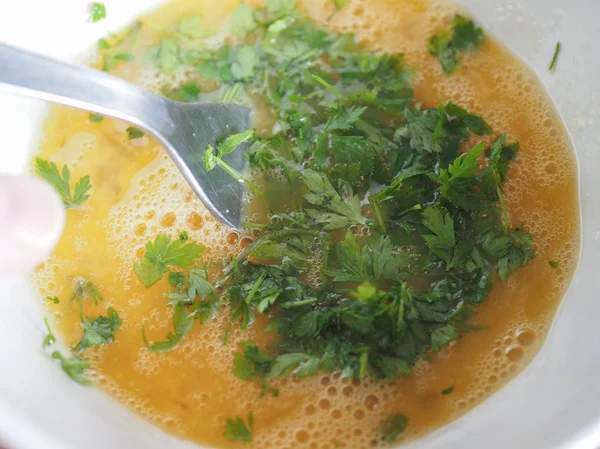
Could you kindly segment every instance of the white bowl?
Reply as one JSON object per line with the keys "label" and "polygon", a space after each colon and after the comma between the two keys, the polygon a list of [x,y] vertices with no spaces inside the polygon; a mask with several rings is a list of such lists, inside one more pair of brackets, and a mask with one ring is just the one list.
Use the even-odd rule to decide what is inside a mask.
{"label": "white bowl", "polygon": [[[600,40],[600,0],[464,0],[460,3],[468,8],[482,25],[527,62],[538,74],[557,106],[572,137],[578,157],[582,216],[582,248],[579,268],[543,348],[524,372],[484,403],[461,418],[429,436],[405,447],[412,449],[597,449],[600,445],[600,275],[600,156],[600,128],[596,122],[600,101],[600,68],[598,44]],[[11,449],[91,449],[120,448],[173,449],[199,447],[170,436],[134,415],[101,392],[75,384],[43,353],[41,343],[45,333],[41,303],[25,277],[0,280],[0,442]],[[109,19],[92,25],[87,22],[87,2],[80,0],[3,0],[0,4],[0,40],[60,58],[71,59],[89,47],[109,29],[116,29],[159,2],[155,0],[106,0]],[[0,171],[17,173],[24,170],[39,139],[40,122],[44,115],[44,104],[6,95],[0,95]],[[556,72],[550,74],[548,67],[557,40],[563,41],[563,49]]]}

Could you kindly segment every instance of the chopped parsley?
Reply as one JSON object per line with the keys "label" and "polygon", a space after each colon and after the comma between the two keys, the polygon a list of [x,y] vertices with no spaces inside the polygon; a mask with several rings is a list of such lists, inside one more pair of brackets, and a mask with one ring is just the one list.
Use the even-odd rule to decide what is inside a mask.
{"label": "chopped parsley", "polygon": [[[78,276],[75,281],[75,287],[71,297],[71,301],[77,301],[79,305],[79,310],[83,333],[81,340],[73,346],[71,350],[81,354],[85,349],[101,346],[113,342],[115,338],[115,333],[120,329],[122,322],[115,309],[108,307],[107,316],[101,316],[91,319],[83,315],[83,300],[89,296],[96,305],[104,299],[97,287],[90,281]],[[91,381],[85,373],[92,367],[92,363],[86,360],[79,355],[71,356],[65,356],[62,352],[55,350],[50,354],[53,359],[59,361],[64,372],[72,379],[82,385],[91,385]],[[47,334],[43,341],[44,350],[55,344],[57,340],[51,329],[47,317],[45,323]],[[58,297],[47,298],[56,304],[60,302]]]}
{"label": "chopped parsley", "polygon": [[554,70],[556,67],[562,46],[561,42],[557,42],[551,63],[549,67],[550,72],[551,71],[555,71]]}
{"label": "chopped parsley", "polygon": [[[146,344],[148,349],[153,352],[160,353],[169,352],[176,348],[180,341],[190,330],[193,325],[194,316],[189,316],[187,309],[182,303],[178,303],[174,306],[173,321],[174,333],[168,333],[164,341],[155,342]],[[144,332],[144,340],[146,338]]]}
{"label": "chopped parsley", "polygon": [[[146,245],[146,253],[133,267],[139,279],[148,288],[168,273],[170,306],[174,308],[174,332],[147,347],[157,352],[172,350],[189,331],[195,318],[203,324],[221,313],[230,314],[223,341],[231,328],[250,329],[261,314],[270,320],[265,330],[278,336],[267,350],[250,341],[243,342],[233,358],[233,375],[258,384],[262,395],[279,393],[271,385],[271,378],[294,376],[297,380],[321,372],[339,372],[343,378],[392,380],[410,374],[417,360],[447,349],[465,333],[475,331],[475,313],[489,295],[494,281],[502,282],[535,257],[531,235],[513,224],[502,194],[513,161],[518,157],[519,146],[503,134],[485,144],[468,145],[477,136],[491,136],[495,133],[482,116],[450,101],[435,108],[422,108],[413,97],[410,68],[405,65],[401,54],[374,53],[361,48],[351,35],[325,31],[286,1],[271,1],[264,7],[238,6],[229,24],[233,37],[220,47],[204,46],[205,30],[198,21],[195,38],[175,27],[150,54],[157,67],[168,73],[185,67],[195,72],[185,91],[167,90],[175,98],[192,101],[202,92],[202,80],[214,81],[218,94],[232,100],[260,98],[272,116],[271,132],[248,130],[229,137],[203,153],[206,170],[223,170],[253,190],[257,214],[244,226],[258,234],[254,241],[225,263],[215,282],[208,281],[207,269],[195,263],[204,248],[185,237],[174,241],[164,234]],[[429,50],[439,58],[446,74],[457,70],[461,52],[480,49],[485,35],[472,21],[457,14],[453,32],[433,37]],[[250,442],[252,423],[238,417],[227,421],[227,438]],[[398,440],[409,422],[403,414],[392,415],[382,426],[385,440]],[[235,172],[222,158],[235,151],[243,151],[251,168],[249,174]]]}
{"label": "chopped parsley", "polygon": [[244,2],[242,2],[234,11],[230,19],[230,25],[232,33],[238,38],[242,38],[255,29],[257,25],[254,15],[255,9]]}
{"label": "chopped parsley", "polygon": [[72,192],[70,179],[71,175],[70,169],[65,164],[60,171],[56,164],[38,157],[35,161],[35,167],[37,175],[51,185],[56,191],[62,199],[66,209],[79,207],[83,203],[90,197],[89,192],[92,186],[91,185],[89,176],[85,176],[79,179]]}
{"label": "chopped parsley", "polygon": [[56,296],[47,296],[46,299],[50,302],[54,304],[59,304],[60,302],[59,298]]}
{"label": "chopped parsley", "polygon": [[[82,385],[87,385],[91,384],[91,380],[87,377],[86,373],[91,367],[91,362],[84,360],[78,356],[64,356],[58,349],[51,352],[50,357],[55,360],[58,360],[64,372],[74,381]],[[43,341],[43,347],[46,349],[55,344],[57,340],[51,329],[47,317],[44,321],[47,330],[47,334]]]}
{"label": "chopped parsley", "polygon": [[123,52],[118,52],[111,54],[106,54],[103,59],[103,65],[102,70],[109,71],[113,69],[118,66],[120,62],[127,62],[134,61],[135,58],[132,54]]}
{"label": "chopped parsley", "polygon": [[164,234],[157,236],[154,241],[146,244],[146,252],[134,266],[135,273],[144,286],[149,287],[157,282],[169,271],[169,267],[187,268],[193,265],[200,256],[204,250],[204,246],[198,244],[194,242],[189,242],[178,239],[172,241],[168,235]]}
{"label": "chopped parsley", "polygon": [[254,419],[253,412],[249,411],[247,418],[247,424],[238,416],[232,419],[227,418],[226,423],[225,431],[223,435],[228,439],[234,441],[240,441],[248,443],[252,440],[252,434]]}
{"label": "chopped parsley", "polygon": [[211,171],[218,166],[220,167],[231,176],[238,181],[246,183],[256,194],[261,195],[262,193],[260,189],[253,183],[244,177],[222,159],[224,155],[231,153],[244,143],[253,140],[255,135],[254,131],[248,130],[247,131],[229,136],[223,142],[219,144],[216,152],[212,145],[209,145],[204,152],[204,164],[207,171]]}
{"label": "chopped parsley", "polygon": [[549,264],[551,268],[555,269],[559,267],[560,265],[560,263],[559,262],[551,261],[550,260]]}
{"label": "chopped parsley", "polygon": [[135,60],[133,53],[137,44],[142,26],[142,22],[136,21],[124,31],[118,34],[99,39],[97,43],[97,47],[101,56],[101,69],[105,71],[111,71],[124,62],[130,62]]}
{"label": "chopped parsley", "polygon": [[383,439],[388,442],[392,443],[398,440],[404,432],[408,424],[408,418],[403,414],[394,414],[389,417],[383,422],[382,427]]}
{"label": "chopped parsley", "polygon": [[96,114],[90,113],[89,116],[89,121],[93,123],[98,123],[104,120],[105,116],[100,114]]}
{"label": "chopped parsley", "polygon": [[85,318],[82,324],[84,333],[81,341],[73,348],[77,350],[83,350],[91,347],[100,346],[114,341],[114,336],[121,326],[122,322],[117,313],[112,307],[108,307],[108,316],[100,316],[93,319]]}
{"label": "chopped parsley", "polygon": [[65,357],[60,351],[54,351],[51,355],[52,358],[59,361],[62,369],[72,380],[82,385],[86,386],[91,384],[91,381],[86,373],[91,367],[91,362],[85,360],[78,356]]}
{"label": "chopped parsley", "polygon": [[133,126],[131,126],[126,129],[127,135],[129,140],[132,140],[137,139],[142,137],[146,134],[145,133],[139,129]]}
{"label": "chopped parsley", "polygon": [[177,101],[188,102],[195,102],[199,101],[201,91],[201,87],[199,83],[195,81],[189,81],[184,83],[180,86],[176,88],[163,88],[163,95],[169,98]]}
{"label": "chopped parsley", "polygon": [[99,304],[99,302],[104,300],[96,285],[92,282],[82,277],[75,278],[75,286],[72,293],[71,298],[71,302],[76,301],[79,305],[80,317],[82,322],[84,321],[83,310],[83,301],[87,296],[92,300],[95,305]]}
{"label": "chopped parsley", "polygon": [[274,396],[278,396],[278,391],[270,387],[267,379],[271,372],[275,362],[275,358],[267,353],[261,351],[257,345],[251,342],[244,342],[240,344],[243,353],[236,353],[234,357],[234,363],[233,374],[237,377],[243,380],[254,380],[260,384],[262,391],[261,395],[268,391]]}
{"label": "chopped parsley", "polygon": [[94,2],[89,4],[88,8],[88,12],[90,17],[90,21],[95,23],[106,18],[106,6],[102,3]]}
{"label": "chopped parsley", "polygon": [[454,27],[452,40],[455,47],[460,50],[475,50],[481,47],[484,41],[484,35],[483,30],[479,27],[477,27],[473,21],[457,14],[454,19]]}
{"label": "chopped parsley", "polygon": [[44,319],[45,326],[47,330],[47,334],[44,338],[43,343],[43,347],[44,349],[56,343],[56,338],[52,331],[47,318]]}
{"label": "chopped parsley", "polygon": [[429,51],[433,56],[437,57],[445,74],[453,74],[460,66],[460,51],[473,51],[479,49],[484,41],[484,34],[482,29],[476,26],[473,21],[458,14],[454,18],[454,26],[452,34],[447,32],[432,36],[427,47]]}
{"label": "chopped parsley", "polygon": [[444,395],[448,395],[453,393],[455,388],[454,386],[451,386],[447,388],[443,390],[442,390],[441,394]]}

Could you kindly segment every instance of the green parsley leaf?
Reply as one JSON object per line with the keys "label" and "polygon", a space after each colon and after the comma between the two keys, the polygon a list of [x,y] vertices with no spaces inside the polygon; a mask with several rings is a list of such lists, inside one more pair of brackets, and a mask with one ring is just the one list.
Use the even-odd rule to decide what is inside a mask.
{"label": "green parsley leaf", "polygon": [[460,335],[457,329],[454,325],[448,324],[446,325],[442,325],[435,327],[431,335],[432,341],[432,347],[434,351],[438,351],[444,346],[448,345],[452,341],[460,337]]}
{"label": "green parsley leaf", "polygon": [[78,302],[80,311],[80,317],[82,322],[84,321],[83,312],[83,301],[86,297],[90,297],[96,306],[100,301],[103,301],[104,299],[97,287],[93,282],[86,279],[82,277],[75,278],[75,286],[73,292],[71,296],[71,302],[76,301]]}
{"label": "green parsley leaf", "polygon": [[423,225],[429,229],[434,234],[425,234],[423,237],[432,252],[443,260],[449,265],[451,261],[452,252],[456,245],[454,229],[454,222],[452,217],[448,211],[441,206],[430,206],[423,211]]}
{"label": "green parsley leaf", "polygon": [[388,280],[396,281],[401,277],[400,270],[408,266],[407,256],[402,254],[394,254],[394,249],[390,238],[386,236],[372,236],[362,248],[355,235],[347,231],[344,241],[336,245],[337,262],[340,266],[338,270],[327,269],[327,274],[333,277],[334,282],[346,282],[350,281],[361,282],[372,281],[378,283]]}
{"label": "green parsley leaf", "polygon": [[268,377],[286,377],[290,375],[301,363],[306,361],[310,359],[308,355],[300,353],[289,353],[278,356],[275,360],[268,374]]}
{"label": "green parsley leaf", "polygon": [[234,363],[233,374],[237,377],[243,380],[251,380],[257,382],[261,387],[261,396],[268,392],[274,396],[278,396],[278,390],[272,388],[266,380],[273,368],[274,357],[267,353],[262,351],[255,343],[249,342],[241,342],[240,346],[243,352],[234,354]]}
{"label": "green parsley leaf", "polygon": [[129,140],[137,139],[142,137],[146,134],[145,133],[139,129],[133,126],[129,126],[126,130],[128,137]]}
{"label": "green parsley leaf", "polygon": [[445,169],[440,169],[439,180],[441,184],[440,192],[443,197],[447,199],[457,207],[467,210],[474,210],[480,207],[481,203],[480,195],[475,190],[478,181],[476,176],[480,166],[479,160],[485,149],[484,144],[479,144],[466,153],[462,154],[458,157]]}
{"label": "green parsley leaf", "polygon": [[174,333],[168,333],[166,339],[166,340],[148,344],[147,347],[150,351],[157,353],[164,353],[169,352],[176,348],[181,340],[191,329],[193,325],[194,319],[194,315],[188,315],[187,308],[182,303],[178,303],[174,307],[173,321]]}
{"label": "green parsley leaf", "polygon": [[397,441],[404,432],[408,424],[408,418],[403,414],[394,414],[387,418],[382,424],[382,431],[384,440],[390,443]]}
{"label": "green parsley leaf", "polygon": [[532,239],[531,235],[521,230],[517,229],[509,232],[509,236],[511,240],[511,244],[503,257],[498,260],[498,273],[502,281],[506,281],[511,274],[518,269],[523,267],[535,258],[536,254],[532,247]]}
{"label": "green parsley leaf", "polygon": [[91,362],[84,360],[78,356],[66,357],[58,351],[54,351],[51,355],[52,358],[59,361],[63,370],[71,379],[80,384],[85,386],[91,384],[91,380],[86,376],[86,372],[91,368]]}
{"label": "green parsley leaf", "polygon": [[218,153],[219,157],[231,153],[236,150],[239,146],[255,137],[254,131],[248,130],[241,133],[234,134],[226,138],[218,147]]}
{"label": "green parsley leaf", "polygon": [[254,8],[243,2],[234,10],[230,20],[230,25],[235,36],[242,39],[248,33],[256,29],[257,25],[254,16]]}
{"label": "green parsley leaf", "polygon": [[202,21],[202,16],[199,14],[190,14],[192,15],[187,15],[182,19],[179,22],[175,27],[175,35],[185,49],[191,49],[195,48],[200,44],[197,41],[206,37],[212,33],[212,32],[204,27]]}
{"label": "green parsley leaf", "polygon": [[169,285],[178,289],[182,288],[186,281],[185,274],[182,272],[170,272],[168,275],[168,279]]}
{"label": "green parsley leaf", "polygon": [[433,55],[437,57],[445,74],[448,75],[454,73],[459,68],[460,64],[458,51],[453,42],[452,42],[448,33],[445,33],[439,36],[432,36],[427,46],[428,51]]}
{"label": "green parsley leaf", "polygon": [[243,132],[232,135],[225,139],[218,147],[217,155],[215,152],[215,148],[209,144],[204,153],[203,159],[206,171],[210,171],[219,166],[235,179],[246,183],[251,189],[255,193],[260,196],[262,192],[256,185],[247,179],[234,169],[222,159],[223,156],[234,151],[243,144],[249,141],[255,137],[253,130],[248,130]]}
{"label": "green parsley leaf", "polygon": [[201,87],[199,83],[195,81],[189,81],[174,89],[167,88],[163,88],[163,95],[169,98],[177,101],[188,102],[195,102],[199,101],[200,96],[201,92]]}
{"label": "green parsley leaf", "polygon": [[59,304],[60,302],[59,298],[56,296],[47,296],[46,299],[50,302],[54,304]]}
{"label": "green parsley leaf", "polygon": [[117,313],[112,307],[108,307],[108,316],[100,316],[92,320],[86,319],[83,323],[84,334],[81,340],[73,349],[82,350],[92,347],[100,346],[114,341],[114,335],[120,327],[122,322]]}
{"label": "green parsley leaf", "polygon": [[173,73],[180,64],[179,47],[175,40],[163,38],[155,51],[152,55],[152,59],[156,62],[161,71],[165,73]]}
{"label": "green parsley leaf", "polygon": [[411,374],[412,371],[410,365],[403,359],[395,357],[376,356],[371,358],[370,362],[383,377],[392,379],[396,379],[401,374]]}
{"label": "green parsley leaf", "polygon": [[37,157],[36,160],[36,174],[50,184],[56,191],[62,199],[66,209],[74,208],[78,207],[90,197],[88,193],[92,187],[89,176],[81,177],[74,188],[71,194],[70,178],[71,174],[69,168],[65,165],[60,172],[55,163]]}
{"label": "green parsley leaf", "polygon": [[233,419],[227,419],[225,431],[223,435],[228,439],[234,441],[242,441],[248,443],[251,441],[252,437],[253,423],[254,419],[252,411],[249,411],[247,419],[247,425],[238,415]]}
{"label": "green parsley leaf", "polygon": [[471,51],[480,48],[484,40],[484,34],[482,29],[475,26],[475,23],[471,20],[457,14],[454,18],[454,27],[452,41],[455,47],[460,50],[467,50]]}
{"label": "green parsley leaf", "polygon": [[93,2],[88,5],[88,11],[90,19],[94,23],[106,18],[106,8],[103,3]]}
{"label": "green parsley leaf", "polygon": [[135,60],[135,58],[132,54],[125,52],[116,52],[118,53],[105,54],[103,57],[103,63],[102,70],[108,72],[115,68],[122,62],[130,62]]}
{"label": "green parsley leaf", "polygon": [[447,388],[443,390],[442,390],[441,394],[443,395],[447,395],[452,394],[455,388],[454,386],[451,386]]}
{"label": "green parsley leaf", "polygon": [[[86,371],[91,367],[91,362],[83,360],[82,358],[76,356],[72,357],[66,357],[59,351],[53,351],[51,354],[51,358],[59,361],[64,372],[73,380],[82,385],[87,385],[91,384],[91,380],[85,375]],[[44,350],[57,342],[57,340],[51,329],[47,317],[44,320],[47,331],[48,332],[43,341]]]}
{"label": "green parsley leaf", "polygon": [[373,171],[374,166],[373,155],[368,152],[368,143],[363,137],[355,136],[334,136],[331,137],[331,144],[334,150],[335,162],[338,165],[348,166],[354,164],[359,164],[361,176],[370,177]]}
{"label": "green parsley leaf", "polygon": [[[204,160],[205,170],[209,171],[213,170],[217,165],[218,157],[215,153],[215,149],[212,145],[208,145],[204,153],[203,162]],[[236,173],[236,178],[242,176]]]}
{"label": "green parsley leaf", "polygon": [[78,300],[76,301],[80,302],[87,296],[89,296],[95,304],[98,304],[99,302],[105,300],[94,283],[81,277],[78,278],[76,278],[75,287],[71,297],[71,301]]}
{"label": "green parsley leaf", "polygon": [[208,274],[206,270],[192,269],[189,275],[189,281],[188,294],[190,298],[200,297],[201,299],[205,299],[214,293],[214,288],[207,279],[208,278]]}
{"label": "green parsley leaf", "polygon": [[555,269],[559,267],[560,265],[560,263],[558,262],[550,261],[549,264],[551,268]]}
{"label": "green parsley leaf", "polygon": [[231,67],[231,72],[235,79],[241,81],[247,80],[255,77],[256,72],[259,60],[258,56],[254,47],[248,46],[239,46],[235,52],[235,59]]}
{"label": "green parsley leaf", "polygon": [[97,123],[102,121],[103,119],[104,121],[105,116],[98,114],[89,114],[89,121],[93,123]]}
{"label": "green parsley leaf", "polygon": [[484,40],[484,35],[482,29],[475,26],[473,21],[457,14],[454,19],[454,27],[452,36],[447,32],[431,37],[427,47],[430,53],[438,58],[444,72],[447,75],[454,73],[460,66],[460,60],[459,51],[472,51],[480,48]]}
{"label": "green parsley leaf", "polygon": [[445,112],[449,115],[461,119],[470,131],[478,135],[491,134],[492,130],[488,123],[485,121],[481,115],[476,115],[468,113],[466,110],[451,102],[449,102],[445,107]]}
{"label": "green parsley leaf", "polygon": [[179,239],[172,241],[167,234],[163,234],[156,237],[155,241],[146,243],[146,254],[140,258],[138,262],[134,264],[134,270],[139,279],[145,287],[150,287],[160,280],[167,271],[169,266],[174,266],[182,268],[187,268],[193,265],[204,251],[204,246],[198,244],[194,242],[183,242]]}
{"label": "green parsley leaf", "polygon": [[346,108],[340,107],[334,111],[336,112],[330,118],[325,125],[328,130],[347,130],[351,128],[366,110],[368,107],[350,107]]}
{"label": "green parsley leaf", "polygon": [[111,45],[108,40],[104,38],[100,38],[97,42],[97,49],[100,50],[106,50],[111,48]]}
{"label": "green parsley leaf", "polygon": [[356,224],[364,224],[365,220],[361,212],[360,199],[355,195],[344,198],[335,190],[326,175],[312,170],[305,170],[303,180],[305,184],[311,192],[303,197],[311,204],[322,207],[326,212],[309,209],[305,212],[317,222],[325,225],[323,230],[332,230]]}
{"label": "green parsley leaf", "polygon": [[386,292],[378,290],[376,286],[367,281],[362,283],[353,291],[350,294],[353,298],[362,301],[376,301],[382,299],[386,294]]}

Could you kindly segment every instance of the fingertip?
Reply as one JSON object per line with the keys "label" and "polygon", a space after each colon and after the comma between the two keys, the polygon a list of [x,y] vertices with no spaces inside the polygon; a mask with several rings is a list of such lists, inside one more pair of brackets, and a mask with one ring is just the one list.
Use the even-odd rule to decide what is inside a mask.
{"label": "fingertip", "polygon": [[60,239],[65,223],[66,218],[65,209],[62,201],[55,191],[50,186],[38,179],[30,177],[15,175],[0,175],[0,275],[7,274],[16,274],[28,271],[48,257]]}

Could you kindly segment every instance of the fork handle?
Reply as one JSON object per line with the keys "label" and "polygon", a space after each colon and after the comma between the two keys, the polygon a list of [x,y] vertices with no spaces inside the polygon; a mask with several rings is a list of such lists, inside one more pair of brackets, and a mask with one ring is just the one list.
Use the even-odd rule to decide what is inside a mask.
{"label": "fork handle", "polygon": [[171,122],[164,99],[145,90],[107,73],[86,67],[66,63],[0,43],[0,91],[15,93],[78,108],[124,120],[153,133]]}

